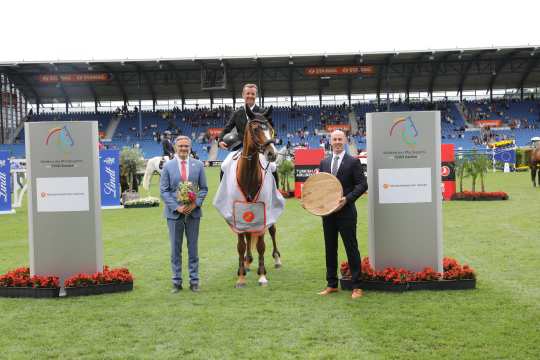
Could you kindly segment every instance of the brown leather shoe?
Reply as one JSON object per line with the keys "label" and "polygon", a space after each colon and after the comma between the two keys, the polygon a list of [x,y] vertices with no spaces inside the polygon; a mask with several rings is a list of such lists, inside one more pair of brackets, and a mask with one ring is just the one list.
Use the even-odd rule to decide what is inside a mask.
{"label": "brown leather shoe", "polygon": [[356,299],[362,297],[363,295],[362,289],[353,289],[351,297],[352,299]]}
{"label": "brown leather shoe", "polygon": [[339,290],[340,289],[336,288],[327,287],[322,291],[317,294],[323,296],[329,295],[329,294],[338,292]]}

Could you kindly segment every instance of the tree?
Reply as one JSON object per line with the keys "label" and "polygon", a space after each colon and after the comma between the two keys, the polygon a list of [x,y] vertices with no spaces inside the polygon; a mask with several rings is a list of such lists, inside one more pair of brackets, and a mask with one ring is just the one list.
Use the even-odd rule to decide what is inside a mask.
{"label": "tree", "polygon": [[482,192],[485,192],[485,181],[484,183],[485,176],[488,172],[492,165],[492,163],[488,156],[482,155],[480,155],[476,157],[475,162],[476,169],[479,176],[480,177],[481,189]]}
{"label": "tree", "polygon": [[290,190],[289,177],[294,171],[294,164],[289,160],[284,160],[279,164],[278,169],[278,173],[280,177],[281,187],[282,190],[288,193]]}
{"label": "tree", "polygon": [[455,164],[455,172],[457,179],[458,177],[459,192],[463,192],[463,178],[467,176],[467,173],[466,168],[468,165],[468,159],[464,157],[462,155],[456,159]]}
{"label": "tree", "polygon": [[466,175],[471,177],[472,187],[472,192],[476,192],[476,182],[479,175],[478,166],[477,168],[476,161],[478,155],[476,150],[474,150],[471,158],[467,160],[467,162],[465,168]]}
{"label": "tree", "polygon": [[144,167],[143,155],[139,148],[134,148],[124,147],[121,152],[120,156],[120,160],[121,176],[126,178],[129,187],[129,191],[133,191],[134,185],[136,178],[137,170]]}

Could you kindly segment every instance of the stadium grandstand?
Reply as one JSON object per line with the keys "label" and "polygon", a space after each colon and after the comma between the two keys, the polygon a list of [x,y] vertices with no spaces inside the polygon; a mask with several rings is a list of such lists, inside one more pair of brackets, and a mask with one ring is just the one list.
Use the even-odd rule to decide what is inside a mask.
{"label": "stadium grandstand", "polygon": [[453,143],[458,150],[485,149],[489,142],[514,138],[518,146],[526,145],[533,136],[540,136],[540,49],[533,47],[437,50],[431,51],[251,57],[96,61],[75,61],[0,63],[0,150],[8,150],[13,157],[24,158],[24,122],[29,121],[76,120],[98,120],[101,141],[107,148],[140,147],[146,158],[161,155],[161,134],[166,130],[193,138],[193,149],[202,160],[223,160],[227,152],[219,149],[215,138],[235,108],[244,104],[240,94],[244,83],[258,84],[259,105],[274,107],[273,118],[279,146],[291,147],[328,147],[327,130],[335,126],[347,128],[350,142],[349,151],[354,153],[365,149],[365,115],[370,112],[420,110],[441,110],[442,143]]}

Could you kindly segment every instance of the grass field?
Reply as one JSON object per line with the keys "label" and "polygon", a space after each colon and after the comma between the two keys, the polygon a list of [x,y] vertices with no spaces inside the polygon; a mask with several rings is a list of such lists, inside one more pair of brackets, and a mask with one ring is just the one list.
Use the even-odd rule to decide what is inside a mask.
{"label": "grass field", "polygon": [[[112,266],[128,266],[136,278],[134,291],[129,293],[53,300],[15,299],[0,299],[0,358],[27,359],[43,358],[152,359],[228,359],[243,358],[266,359],[310,358],[399,359],[538,359],[540,355],[540,240],[539,232],[540,190],[531,187],[528,174],[490,174],[487,180],[488,191],[505,190],[512,198],[504,202],[448,202],[443,205],[444,227],[444,253],[474,267],[479,275],[478,288],[472,291],[418,292],[398,294],[367,292],[363,298],[353,301],[347,291],[323,298],[315,294],[325,286],[324,252],[321,219],[306,214],[296,200],[290,200],[278,225],[278,237],[284,268],[277,270],[269,267],[269,288],[258,288],[255,273],[248,274],[248,288],[235,290],[237,259],[235,238],[211,204],[218,180],[217,168],[207,169],[211,191],[205,203],[199,243],[201,292],[196,294],[185,290],[177,294],[170,294],[169,245],[162,208],[103,211],[103,231],[105,262]],[[14,215],[0,217],[0,273],[28,263],[27,216],[25,206]],[[367,255],[367,196],[356,202],[359,211],[358,232],[361,256]],[[340,260],[346,259],[341,245]],[[187,254],[184,248],[184,275]]]}

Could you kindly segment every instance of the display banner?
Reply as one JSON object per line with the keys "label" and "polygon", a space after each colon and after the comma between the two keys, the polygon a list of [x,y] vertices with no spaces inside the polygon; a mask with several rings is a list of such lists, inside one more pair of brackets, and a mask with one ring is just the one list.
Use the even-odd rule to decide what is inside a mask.
{"label": "display banner", "polygon": [[455,159],[454,144],[441,144],[441,173],[443,200],[451,200],[452,195],[456,192],[455,173]]}
{"label": "display banner", "polygon": [[330,66],[312,67],[308,67],[304,68],[304,74],[307,76],[317,76],[340,75],[358,75],[371,76],[375,75],[375,67],[371,65],[367,65],[359,66],[354,65],[352,66]]}
{"label": "display banner", "polygon": [[341,130],[345,132],[349,132],[351,129],[351,128],[350,124],[334,124],[332,125],[326,125],[326,131],[330,133],[336,130]]}
{"label": "display banner", "polygon": [[9,156],[9,151],[0,151],[0,214],[11,214],[15,212],[12,208],[11,184],[10,171],[11,168]]}
{"label": "display banner", "polygon": [[369,257],[375,269],[380,270],[389,267],[404,268],[414,271],[421,271],[426,267],[430,267],[439,272],[443,272],[442,255],[442,219],[440,119],[440,111],[420,111],[418,112],[388,112],[367,114],[368,189],[369,187],[368,209]]}
{"label": "display banner", "polygon": [[46,74],[38,75],[37,80],[42,83],[56,83],[60,82],[65,83],[72,83],[95,82],[104,82],[112,80],[112,75],[109,73],[72,73],[70,74]]}
{"label": "display banner", "polygon": [[101,205],[102,209],[111,208],[123,208],[120,204],[120,171],[119,166],[120,154],[119,150],[103,150],[99,152],[100,160],[100,178],[101,200]]}
{"label": "display banner", "polygon": [[295,197],[300,198],[302,193],[302,188],[304,183],[308,177],[318,172],[320,163],[325,156],[324,149],[320,148],[321,149],[296,149],[295,152]]}
{"label": "display banner", "polygon": [[30,270],[32,275],[55,275],[61,277],[61,283],[68,277],[78,273],[92,273],[103,270],[103,254],[101,232],[101,210],[98,149],[98,123],[89,121],[69,121],[67,122],[25,122],[25,139],[27,162]]}
{"label": "display banner", "polygon": [[502,120],[477,120],[474,122],[476,127],[485,127],[487,126],[492,127],[500,127],[502,124]]}

